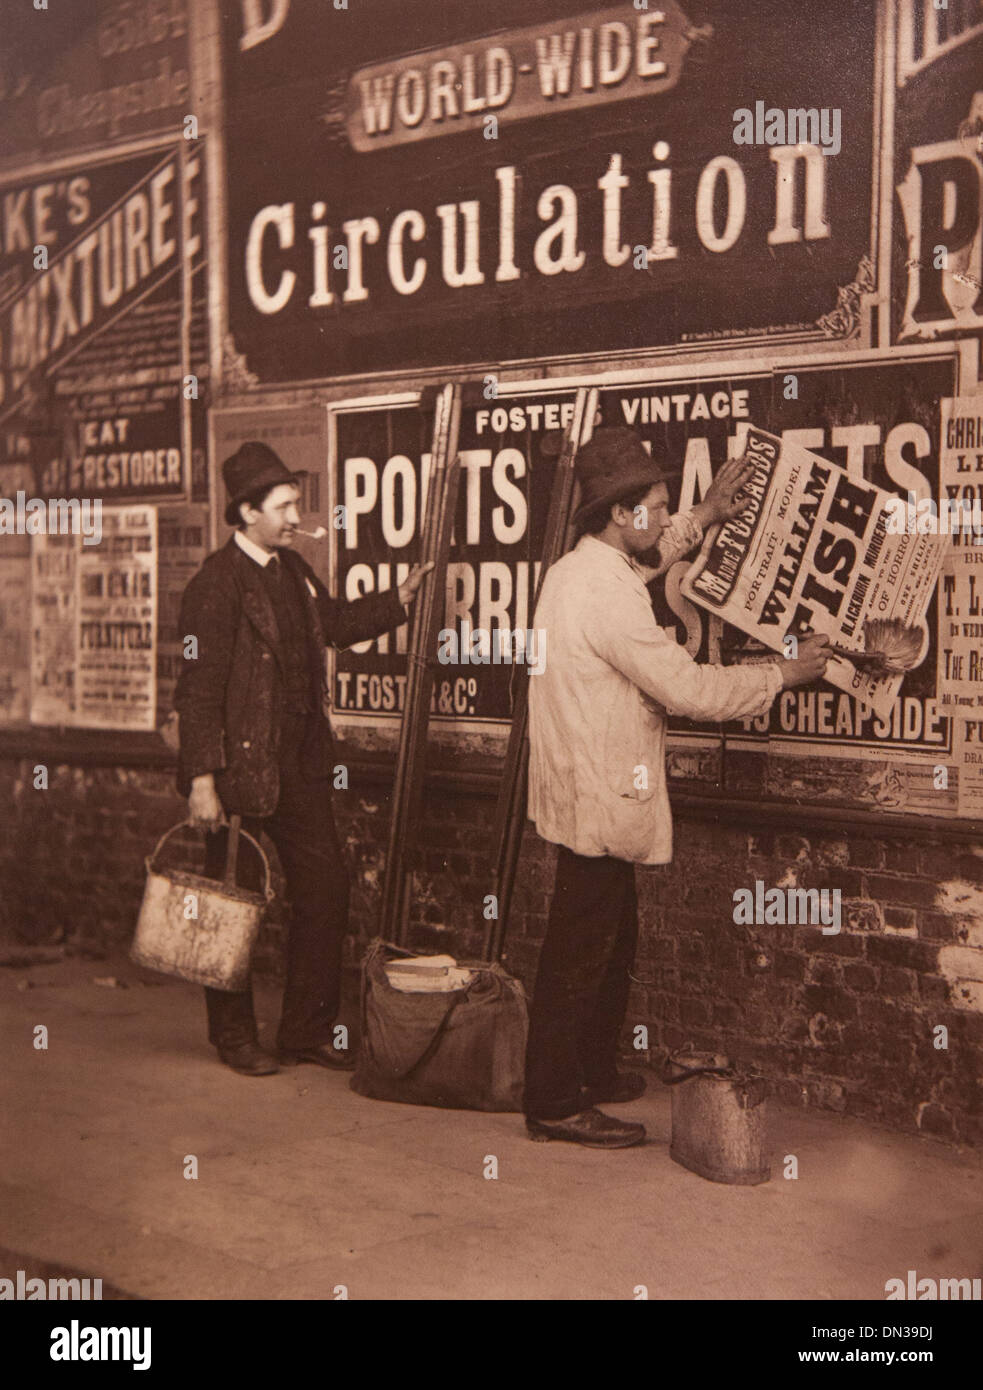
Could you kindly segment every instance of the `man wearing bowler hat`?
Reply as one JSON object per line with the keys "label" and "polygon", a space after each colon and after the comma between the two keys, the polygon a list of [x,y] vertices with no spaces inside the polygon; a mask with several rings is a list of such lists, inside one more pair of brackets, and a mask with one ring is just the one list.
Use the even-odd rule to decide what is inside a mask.
{"label": "man wearing bowler hat", "polygon": [[[326,643],[343,648],[399,627],[429,565],[415,566],[400,587],[349,602],[332,598],[309,565],[290,549],[300,523],[298,478],[264,442],[246,442],[222,465],[228,500],[224,520],[237,528],[225,546],[208,557],[183,594],[180,621],[182,638],[195,637],[197,653],[186,660],[175,693],[180,737],[178,787],[189,799],[190,820],[209,831],[205,873],[221,876],[225,835],[218,832],[227,815],[239,814],[252,835],[264,829],[277,847],[291,902],[285,985],[277,1043],[281,1064],[310,1063],[349,1070],[355,1063],[345,1050],[332,1046],[340,993],[342,946],[347,927],[348,877],[332,814],[333,740],[324,709],[327,699],[323,657]],[[278,1071],[278,1061],[259,1048],[251,988],[239,993],[205,989],[210,1040],[227,1066],[252,1077]],[[255,853],[242,841],[241,860]]]}
{"label": "man wearing bowler hat", "polygon": [[575,518],[581,538],[547,573],[533,623],[549,634],[549,661],[530,686],[529,814],[542,838],[559,845],[554,893],[532,1001],[526,1065],[525,1109],[528,1133],[536,1140],[564,1140],[598,1148],[625,1148],[644,1140],[644,1126],[605,1115],[598,1103],[633,1101],[646,1089],[642,1075],[616,1071],[618,1040],[627,1005],[638,926],[633,864],[668,864],[672,853],[672,824],[666,785],[665,742],[667,714],[714,722],[764,714],[781,688],[820,679],[830,652],[824,637],[802,640],[797,660],[776,660],[761,666],[728,668],[696,663],[654,616],[646,584],[700,541],[705,526],[737,515],[745,505],[739,491],[752,466],[736,459],[723,466],[701,505],[669,519],[665,467],[629,428],[598,428],[576,460],[582,500]]}

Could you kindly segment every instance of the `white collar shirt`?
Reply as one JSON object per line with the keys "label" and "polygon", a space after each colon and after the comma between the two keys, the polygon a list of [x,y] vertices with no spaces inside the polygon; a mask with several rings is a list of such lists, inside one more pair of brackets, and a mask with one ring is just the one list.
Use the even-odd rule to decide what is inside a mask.
{"label": "white collar shirt", "polygon": [[271,561],[279,561],[279,556],[273,552],[265,550],[247,537],[242,531],[237,529],[234,533],[234,542],[243,552],[264,569]]}

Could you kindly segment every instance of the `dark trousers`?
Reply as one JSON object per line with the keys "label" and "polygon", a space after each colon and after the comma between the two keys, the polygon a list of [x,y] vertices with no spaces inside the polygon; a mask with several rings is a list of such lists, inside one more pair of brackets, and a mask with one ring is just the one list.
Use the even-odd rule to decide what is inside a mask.
{"label": "dark trousers", "polygon": [[[306,726],[306,716],[285,716],[281,742],[279,802],[270,818],[243,818],[243,827],[256,837],[265,830],[277,848],[292,908],[286,955],[286,980],[276,1046],[299,1051],[333,1040],[333,1027],[340,1003],[342,948],[348,920],[349,881],[333,818],[330,780],[307,778],[300,753]],[[209,1042],[224,1047],[257,1040],[251,985],[242,993],[205,988]],[[262,872],[255,849],[240,838],[238,882],[251,888],[259,885]],[[207,836],[205,873],[213,877],[223,877],[228,831]]]}
{"label": "dark trousers", "polygon": [[607,857],[582,857],[560,846],[548,928],[540,956],[531,1010],[526,1060],[525,1111],[530,1118],[561,1119],[586,1109],[584,1088],[608,1085],[616,1076],[618,1040],[629,998],[629,972],[637,946],[638,920],[633,863]]}

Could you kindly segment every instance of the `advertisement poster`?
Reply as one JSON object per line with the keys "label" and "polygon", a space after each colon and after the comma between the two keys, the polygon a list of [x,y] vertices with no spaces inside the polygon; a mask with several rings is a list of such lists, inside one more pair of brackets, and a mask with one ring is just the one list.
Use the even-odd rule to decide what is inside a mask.
{"label": "advertisement poster", "polygon": [[[751,425],[746,434],[746,454],[755,467],[744,487],[749,499],[744,512],[708,533],[700,554],[681,585],[684,595],[774,650],[782,653],[786,634],[825,633],[834,646],[861,653],[877,649],[875,622],[896,622],[916,636],[910,667],[920,664],[928,650],[929,636],[924,620],[948,545],[948,535],[899,533],[890,494],[849,476],[845,470],[812,452]],[[883,717],[889,714],[903,682],[904,673],[883,673],[869,663],[837,655],[827,667],[826,681]]]}
{"label": "advertisement poster", "polygon": [[27,723],[30,706],[30,646],[31,596],[29,560],[25,557],[7,555],[0,545],[0,724]]}
{"label": "advertisement poster", "polygon": [[87,544],[79,534],[32,536],[31,651],[31,723],[125,730],[152,730],[155,726],[157,591],[157,513],[151,505],[102,509],[99,543]]}
{"label": "advertisement poster", "polygon": [[[439,667],[430,717],[439,722],[464,719],[507,723],[511,714],[511,686],[518,664],[495,660],[491,640],[483,647],[480,634],[520,632],[518,650],[536,657],[528,637],[552,483],[562,430],[572,417],[573,395],[545,393],[463,407],[459,445],[460,473],[455,524],[450,548],[442,629],[451,635],[459,659]],[[397,586],[418,558],[430,458],[432,420],[417,406],[336,413],[338,502],[345,507],[347,525],[337,533],[337,591],[349,599]],[[408,626],[335,655],[334,704],[339,713],[399,716],[405,683]],[[509,645],[499,637],[500,655]]]}
{"label": "advertisement poster", "polygon": [[[152,0],[139,6],[122,0],[86,0],[85,6],[49,4],[5,6],[4,41],[0,53],[0,118],[2,122],[4,155],[24,163],[112,141],[174,131],[189,105],[188,15],[185,0]],[[38,13],[45,27],[39,31]]]}
{"label": "advertisement poster", "polygon": [[[30,702],[30,629],[31,625],[30,538],[25,535],[0,533],[0,725],[28,722]],[[30,465],[31,441],[13,434],[0,433],[0,499],[14,499],[20,489],[33,494],[34,473]]]}
{"label": "advertisement poster", "polygon": [[[35,248],[44,245],[49,263],[85,235],[91,226],[96,228],[96,257],[98,253],[98,220],[100,210],[111,209],[131,186],[136,185],[155,161],[142,155],[89,166],[67,177],[34,177],[7,181],[2,188],[6,214],[6,235],[0,243],[0,305],[15,297],[39,274],[35,263]],[[87,250],[80,263],[80,269],[86,268]]]}
{"label": "advertisement poster", "polygon": [[942,447],[940,453],[940,490],[954,507],[958,505],[960,526],[954,532],[942,575],[938,620],[941,702],[952,722],[955,761],[958,771],[959,814],[973,818],[983,815],[983,396],[942,399]]}
{"label": "advertisement poster", "polygon": [[157,512],[150,505],[102,509],[102,539],[98,545],[78,545],[78,570],[76,723],[90,728],[148,730],[155,728],[156,696],[157,558]]}
{"label": "advertisement poster", "polygon": [[[198,273],[203,263],[203,219],[202,156],[180,146],[165,155],[109,165],[95,187],[81,195],[73,225],[50,244],[39,242],[45,258],[9,297],[0,299],[0,420],[36,410],[49,378],[56,378],[58,393],[101,390],[113,379],[168,380],[179,391],[182,267],[186,260],[198,309],[191,322],[191,362],[205,364],[203,277]],[[12,210],[30,189],[4,193]],[[15,255],[10,269],[18,276],[20,263]]]}
{"label": "advertisement poster", "polygon": [[921,5],[909,0],[897,4],[898,22],[894,103],[893,240],[891,251],[893,340],[907,342],[979,333],[983,325],[983,11],[979,5],[936,0]]}
{"label": "advertisement poster", "polygon": [[31,723],[49,725],[72,725],[76,723],[78,643],[78,563],[80,537],[68,535],[38,535],[31,538]]}
{"label": "advertisement poster", "polygon": [[[129,498],[180,499],[186,495],[188,484],[182,456],[181,414],[183,406],[177,382],[160,385],[118,387],[84,393],[67,401],[71,414],[68,426],[71,451],[60,450],[43,471],[42,488],[48,496],[101,498],[105,506]],[[192,414],[193,471],[204,467],[204,412],[199,402],[189,402]]]}
{"label": "advertisement poster", "polygon": [[431,365],[516,361],[734,339],[827,341],[856,334],[859,295],[873,288],[869,205],[877,6],[843,0],[805,7],[769,0],[739,7],[726,0],[601,4],[571,14],[570,0],[507,0],[414,6],[411,37],[404,2],[373,0],[373,27],[326,21],[323,0],[291,0],[290,6],[224,6],[230,327],[236,350],[261,383],[292,382]]}

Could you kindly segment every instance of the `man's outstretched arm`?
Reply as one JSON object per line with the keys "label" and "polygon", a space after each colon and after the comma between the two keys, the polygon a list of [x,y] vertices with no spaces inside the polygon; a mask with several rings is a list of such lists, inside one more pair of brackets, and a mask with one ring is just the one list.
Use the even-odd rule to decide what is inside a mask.
{"label": "man's outstretched arm", "polygon": [[584,608],[584,631],[597,654],[667,712],[702,722],[717,722],[760,715],[768,710],[780,689],[821,680],[830,654],[827,637],[819,635],[800,639],[798,658],[788,660],[776,655],[774,661],[762,665],[726,667],[696,662],[669,632],[657,625],[645,597],[635,593],[614,609],[602,596]]}
{"label": "man's outstretched arm", "polygon": [[311,570],[311,574],[316,590],[317,603],[326,639],[330,645],[344,649],[358,642],[369,640],[402,625],[408,618],[407,608],[413,601],[426,573],[433,568],[433,561],[423,565],[414,565],[404,581],[395,589],[366,595],[359,599],[349,600],[332,597],[326,588]]}

